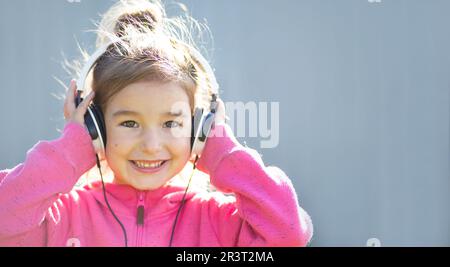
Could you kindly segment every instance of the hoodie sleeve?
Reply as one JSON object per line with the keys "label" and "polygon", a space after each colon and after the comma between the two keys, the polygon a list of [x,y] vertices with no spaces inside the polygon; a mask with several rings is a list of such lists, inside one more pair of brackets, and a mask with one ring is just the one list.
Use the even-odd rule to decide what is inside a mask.
{"label": "hoodie sleeve", "polygon": [[[47,231],[45,226],[46,216],[50,219],[55,218],[54,214],[60,214],[65,207],[59,205],[61,201],[57,201],[60,196],[71,191],[80,176],[95,165],[95,154],[90,137],[87,132],[80,124],[70,123],[65,126],[62,136],[58,139],[53,141],[41,141],[28,151],[25,162],[10,170],[0,171],[0,246],[24,245],[29,246],[45,246]],[[92,155],[91,157],[85,155]]]}
{"label": "hoodie sleeve", "polygon": [[306,246],[312,237],[313,231],[311,220],[309,216],[298,204],[297,195],[292,183],[283,171],[275,167],[265,167],[257,151],[244,147],[237,142],[229,126],[224,123],[216,126],[212,132],[198,165],[199,170],[209,174],[211,179],[211,183],[221,191],[225,193],[234,193],[236,197],[235,201],[229,201],[230,198],[223,198],[219,202],[217,198],[209,203],[209,217],[217,237],[222,246],[260,247],[291,246]]}

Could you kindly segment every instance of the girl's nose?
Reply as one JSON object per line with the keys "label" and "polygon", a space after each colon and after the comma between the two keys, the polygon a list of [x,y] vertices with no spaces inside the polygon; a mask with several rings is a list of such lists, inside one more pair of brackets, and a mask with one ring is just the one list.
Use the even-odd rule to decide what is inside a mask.
{"label": "girl's nose", "polygon": [[163,141],[162,139],[157,132],[158,131],[152,130],[147,130],[144,134],[142,139],[141,142],[141,147],[144,152],[151,154],[158,152],[162,149],[162,145]]}

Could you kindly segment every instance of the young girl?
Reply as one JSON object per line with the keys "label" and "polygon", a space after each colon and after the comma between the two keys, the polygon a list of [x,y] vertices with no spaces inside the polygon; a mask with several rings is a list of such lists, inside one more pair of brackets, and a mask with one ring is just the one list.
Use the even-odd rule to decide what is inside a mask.
{"label": "young girl", "polygon": [[[198,161],[193,159],[191,141],[192,117],[196,107],[209,108],[212,100],[212,76],[171,29],[171,24],[159,2],[121,0],[107,12],[100,25],[98,47],[117,37],[121,42],[111,44],[96,62],[91,74],[92,91],[79,105],[75,105],[77,85],[72,81],[66,97],[64,112],[67,122],[60,138],[53,141],[41,141],[28,152],[25,162],[12,169],[0,171],[0,246],[227,246],[306,246],[312,235],[312,226],[309,216],[298,204],[297,196],[289,178],[278,167],[265,167],[258,153],[239,144],[225,121],[224,103],[218,98],[214,125]],[[103,160],[112,172],[114,178],[110,183],[95,182],[80,188],[74,187],[79,178],[96,165],[100,167],[92,139],[85,126],[85,115],[91,101],[102,110],[106,135]],[[197,169],[193,176],[208,175],[211,183],[217,190],[213,192],[197,187],[187,189],[186,184],[175,183],[184,169],[194,164]],[[173,109],[182,105],[189,108]]]}

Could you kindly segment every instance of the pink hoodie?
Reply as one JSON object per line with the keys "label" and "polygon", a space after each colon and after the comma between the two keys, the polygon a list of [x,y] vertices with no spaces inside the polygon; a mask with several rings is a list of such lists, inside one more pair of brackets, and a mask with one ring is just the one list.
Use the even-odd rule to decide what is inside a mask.
{"label": "pink hoodie", "polygon": [[[96,164],[95,155],[89,135],[81,125],[69,122],[58,140],[40,142],[28,152],[25,162],[10,170],[0,171],[0,246],[124,246],[123,231],[108,209],[104,200],[101,183],[79,189],[73,189],[79,177]],[[275,167],[265,167],[258,153],[239,144],[227,125],[217,125],[215,130],[226,132],[225,137],[210,137],[198,165],[200,170],[210,175],[211,182],[220,192],[203,192],[194,190],[187,195],[185,207],[179,217],[174,236],[173,246],[191,247],[242,246],[306,246],[312,235],[312,224],[309,216],[298,204],[297,196],[290,180],[281,170]],[[153,191],[139,191],[128,185],[106,184],[106,189],[111,207],[124,225],[127,232],[129,246],[168,246],[175,217],[186,188],[173,185],[168,185]],[[144,219],[142,223],[137,220],[137,206],[144,206]],[[234,192],[235,196],[226,196],[222,192]]]}

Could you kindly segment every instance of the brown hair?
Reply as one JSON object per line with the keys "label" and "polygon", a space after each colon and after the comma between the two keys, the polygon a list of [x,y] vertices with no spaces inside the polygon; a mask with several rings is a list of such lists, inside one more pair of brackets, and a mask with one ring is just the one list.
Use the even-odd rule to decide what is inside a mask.
{"label": "brown hair", "polygon": [[143,80],[163,82],[176,82],[185,90],[189,97],[192,111],[195,107],[208,108],[212,90],[209,78],[203,67],[193,58],[185,44],[194,47],[188,26],[190,22],[196,24],[195,20],[188,16],[184,19],[180,17],[173,19],[167,18],[164,8],[159,0],[120,0],[105,13],[97,29],[97,47],[107,44],[119,37],[122,41],[111,44],[106,51],[97,61],[92,73],[91,82],[92,88],[96,93],[94,101],[104,112],[110,99],[128,85]]}
{"label": "brown hair", "polygon": [[[109,100],[128,85],[144,80],[163,82],[176,82],[186,91],[189,97],[192,112],[195,106],[208,109],[211,95],[214,91],[207,73],[204,68],[190,53],[188,46],[197,49],[193,39],[193,31],[198,31],[197,36],[202,36],[204,30],[209,31],[206,25],[202,25],[188,15],[171,18],[166,17],[165,9],[159,0],[120,0],[103,15],[100,23],[94,31],[97,35],[96,47],[100,48],[110,43],[107,50],[97,61],[95,66],[88,77],[86,84],[96,92],[94,103],[100,107],[102,111],[106,110]],[[90,170],[79,180],[79,186],[91,182]],[[68,67],[79,73],[82,63],[75,62]],[[197,179],[198,184],[204,184],[207,178]],[[85,61],[89,60],[89,55],[82,50]],[[111,170],[106,168],[106,176],[112,175]],[[106,162],[102,162],[102,169],[108,167]],[[186,171],[182,170],[182,174],[186,175]],[[196,175],[202,177],[201,173]],[[120,41],[116,41],[120,37]]]}

